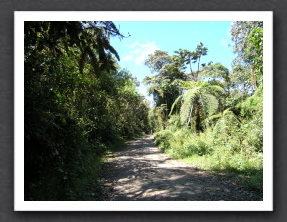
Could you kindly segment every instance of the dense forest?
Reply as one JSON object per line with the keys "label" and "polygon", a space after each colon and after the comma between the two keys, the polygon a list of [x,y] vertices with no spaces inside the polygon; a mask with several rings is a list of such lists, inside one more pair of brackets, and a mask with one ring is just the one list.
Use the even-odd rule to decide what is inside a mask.
{"label": "dense forest", "polygon": [[153,95],[156,105],[149,113],[149,122],[156,132],[155,140],[162,150],[175,158],[181,159],[193,165],[206,169],[236,173],[245,176],[239,179],[249,189],[262,192],[263,186],[263,124],[262,120],[263,112],[263,22],[233,22],[230,31],[234,45],[233,52],[237,55],[233,62],[231,72],[223,64],[210,62],[206,64],[200,64],[201,56],[208,56],[208,49],[200,42],[193,51],[186,49],[181,49],[174,51],[175,55],[170,55],[166,52],[158,50],[147,59],[145,63],[156,74],[151,77],[146,77],[145,82],[149,87],[149,93]]}
{"label": "dense forest", "polygon": [[92,187],[99,187],[99,176],[104,155],[117,149],[126,141],[153,131],[156,144],[167,154],[204,169],[235,173],[245,176],[240,178],[249,189],[262,192],[263,170],[263,22],[233,22],[230,29],[235,57],[231,71],[217,61],[201,64],[202,56],[208,57],[208,47],[200,42],[194,49],[175,49],[174,54],[170,56],[167,51],[157,50],[145,60],[145,64],[154,75],[145,77],[144,82],[155,103],[153,108],[137,90],[139,83],[127,69],[122,69],[118,64],[120,56],[110,43],[110,38],[129,38],[120,32],[113,22],[46,22],[25,22],[25,52],[24,56],[25,72],[25,181],[25,200],[102,200],[100,192],[91,197],[85,193]]}
{"label": "dense forest", "polygon": [[84,191],[89,186],[97,186],[96,182],[102,155],[106,152],[118,146],[126,140],[148,132],[148,105],[136,89],[138,83],[128,70],[120,69],[116,61],[120,59],[116,51],[110,44],[109,39],[113,37],[126,38],[119,31],[112,22],[25,22],[25,151],[25,200],[85,200]]}

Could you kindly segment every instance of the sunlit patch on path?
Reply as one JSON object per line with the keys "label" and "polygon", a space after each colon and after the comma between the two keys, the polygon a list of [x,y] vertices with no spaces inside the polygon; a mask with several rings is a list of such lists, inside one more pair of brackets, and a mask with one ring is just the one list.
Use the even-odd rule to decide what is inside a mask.
{"label": "sunlit patch on path", "polygon": [[245,192],[242,188],[230,183],[231,184],[224,183],[212,174],[172,159],[166,155],[161,153],[154,143],[151,134],[132,141],[121,151],[111,155],[106,161],[110,168],[110,173],[105,180],[105,184],[109,189],[109,199],[115,201],[156,201],[154,200],[163,201],[217,201],[224,200],[228,201],[249,200],[261,200],[261,198],[250,192]]}

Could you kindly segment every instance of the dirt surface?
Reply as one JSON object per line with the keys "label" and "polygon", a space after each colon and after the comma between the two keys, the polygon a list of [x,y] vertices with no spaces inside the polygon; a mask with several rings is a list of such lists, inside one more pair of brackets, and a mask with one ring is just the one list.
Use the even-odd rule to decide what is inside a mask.
{"label": "dirt surface", "polygon": [[239,186],[233,183],[232,179],[227,181],[219,179],[218,177],[211,173],[172,159],[161,152],[154,144],[152,135],[147,135],[128,143],[121,151],[108,155],[103,167],[108,169],[102,181],[105,187],[104,192],[107,200],[114,201],[260,201],[263,199],[255,193],[245,191]]}

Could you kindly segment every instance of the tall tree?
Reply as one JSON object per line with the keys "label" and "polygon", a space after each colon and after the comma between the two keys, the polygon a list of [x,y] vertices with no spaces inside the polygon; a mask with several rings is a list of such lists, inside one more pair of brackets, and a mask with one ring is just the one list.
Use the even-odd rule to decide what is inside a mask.
{"label": "tall tree", "polygon": [[[190,52],[192,51],[185,49],[180,49],[177,51],[175,51],[176,55],[175,58],[177,58],[177,61],[186,68],[187,65],[189,65],[190,71],[190,75],[192,78],[192,79],[196,81],[199,75],[200,70],[201,66],[205,66],[205,64],[200,64],[201,57],[207,55],[208,49],[207,47],[204,47],[202,42],[200,42],[197,46],[195,50],[195,51]],[[197,70],[193,70],[192,68],[192,64],[194,64],[197,63]]]}
{"label": "tall tree", "polygon": [[183,69],[182,64],[177,64],[173,57],[169,55],[166,51],[156,50],[153,54],[149,55],[148,59],[145,60],[145,65],[151,69],[152,73],[157,73],[150,77],[145,77],[144,82],[147,85],[149,85],[148,91],[150,95],[152,94],[154,98],[157,107],[159,107],[163,104],[166,104],[165,113],[165,119],[167,119],[169,113],[174,100],[180,95],[180,91],[173,83],[174,80],[179,79],[184,79],[187,77],[182,70]]}
{"label": "tall tree", "polygon": [[116,61],[119,60],[119,56],[114,48],[110,45],[109,37],[124,37],[112,22],[105,21],[101,22],[48,22],[25,22],[24,44],[24,65],[25,77],[24,81],[25,111],[25,144],[24,148],[25,154],[24,160],[25,168],[25,200],[86,200],[85,189],[98,180],[92,172],[96,166],[102,154],[113,145],[121,141],[123,137],[128,136],[146,131],[148,108],[143,101],[142,97],[135,91],[136,83],[130,75],[119,71]]}
{"label": "tall tree", "polygon": [[[174,109],[179,111],[180,107],[180,103],[173,103],[182,93],[183,88],[178,85],[180,82],[176,80],[186,81],[191,79],[194,81],[198,81],[199,74],[202,70],[201,68],[205,65],[200,66],[201,57],[207,55],[208,49],[200,42],[196,48],[194,52],[184,49],[180,49],[177,51],[175,51],[175,55],[169,56],[167,52],[162,51],[158,50],[153,54],[149,56],[145,63],[151,70],[153,72],[157,72],[157,74],[151,77],[146,77],[144,80],[145,83],[150,85],[149,89],[149,93],[154,95],[157,107],[161,107],[162,108],[165,103],[165,121],[167,121],[169,112],[170,113],[172,109]],[[194,101],[196,113],[197,131],[200,127],[200,110],[199,97],[197,96]],[[194,71],[192,68],[192,64],[197,64],[197,70]],[[188,65],[190,69],[190,73],[184,73]],[[190,121],[189,119],[188,125]]]}
{"label": "tall tree", "polygon": [[[182,122],[185,122],[188,127],[190,125],[192,116],[194,116],[195,120],[195,129],[198,135],[200,133],[201,125],[201,113],[207,113],[205,108],[207,108],[205,104],[207,100],[210,100],[210,104],[214,104],[215,100],[218,106],[218,103],[211,94],[205,93],[207,88],[201,86],[202,83],[200,82],[199,75],[205,65],[204,63],[200,65],[201,57],[207,55],[208,50],[207,47],[204,47],[202,41],[196,47],[195,51],[191,52],[188,50],[184,50],[180,49],[180,50],[176,52],[180,58],[181,58],[185,65],[190,65],[190,71],[191,71],[190,75],[192,80],[186,81],[187,82],[177,80],[173,82],[180,85],[177,86],[182,89],[187,89],[184,94],[179,96],[172,105],[176,105],[178,101],[182,98],[183,103],[180,110],[180,114]],[[193,72],[191,64],[192,63],[197,65],[197,70]]]}
{"label": "tall tree", "polygon": [[199,74],[200,68],[200,63],[201,57],[207,55],[208,49],[205,47],[203,47],[203,43],[200,42],[197,46],[195,51],[192,53],[193,57],[192,59],[194,64],[195,63],[197,62],[198,68],[196,73],[194,77],[196,78],[194,79],[197,79]]}
{"label": "tall tree", "polygon": [[203,67],[201,75],[199,79],[201,81],[206,81],[210,83],[212,85],[217,85],[223,88],[224,88],[226,93],[222,96],[218,98],[219,106],[219,110],[217,110],[221,112],[225,109],[226,103],[226,99],[231,96],[231,93],[234,93],[233,83],[231,82],[230,73],[228,69],[220,63],[209,63],[209,64]]}
{"label": "tall tree", "polygon": [[[249,82],[253,88],[250,89],[256,90],[258,86],[262,83],[263,71],[263,21],[237,21],[232,24],[230,32],[231,34],[231,38],[234,43],[233,51],[238,55],[233,62],[233,66],[234,70],[232,74],[238,81],[237,75],[242,76],[245,82]],[[241,71],[247,69],[248,75],[244,76],[240,73],[247,73]]]}
{"label": "tall tree", "polygon": [[205,119],[210,115],[214,114],[217,110],[218,106],[218,98],[224,94],[225,92],[223,88],[219,86],[209,84],[208,82],[188,81],[177,80],[176,82],[179,83],[179,87],[186,90],[183,95],[179,96],[175,101],[173,105],[177,104],[181,99],[183,103],[180,112],[181,122],[187,125],[185,126],[190,126],[191,120],[194,116],[195,126],[195,132],[199,135],[201,130],[203,126],[202,125],[203,119]]}

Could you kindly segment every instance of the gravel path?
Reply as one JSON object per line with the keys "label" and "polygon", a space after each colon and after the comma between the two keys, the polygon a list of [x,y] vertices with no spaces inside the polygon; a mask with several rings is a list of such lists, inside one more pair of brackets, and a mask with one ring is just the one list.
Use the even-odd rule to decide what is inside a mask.
{"label": "gravel path", "polygon": [[152,135],[147,135],[128,143],[126,147],[121,151],[108,155],[107,160],[104,164],[103,168],[108,169],[103,180],[107,200],[116,201],[242,201],[262,200],[263,198],[254,193],[245,191],[240,187],[231,181],[224,181],[212,174],[208,172],[172,159],[166,155],[161,153],[154,143]]}

